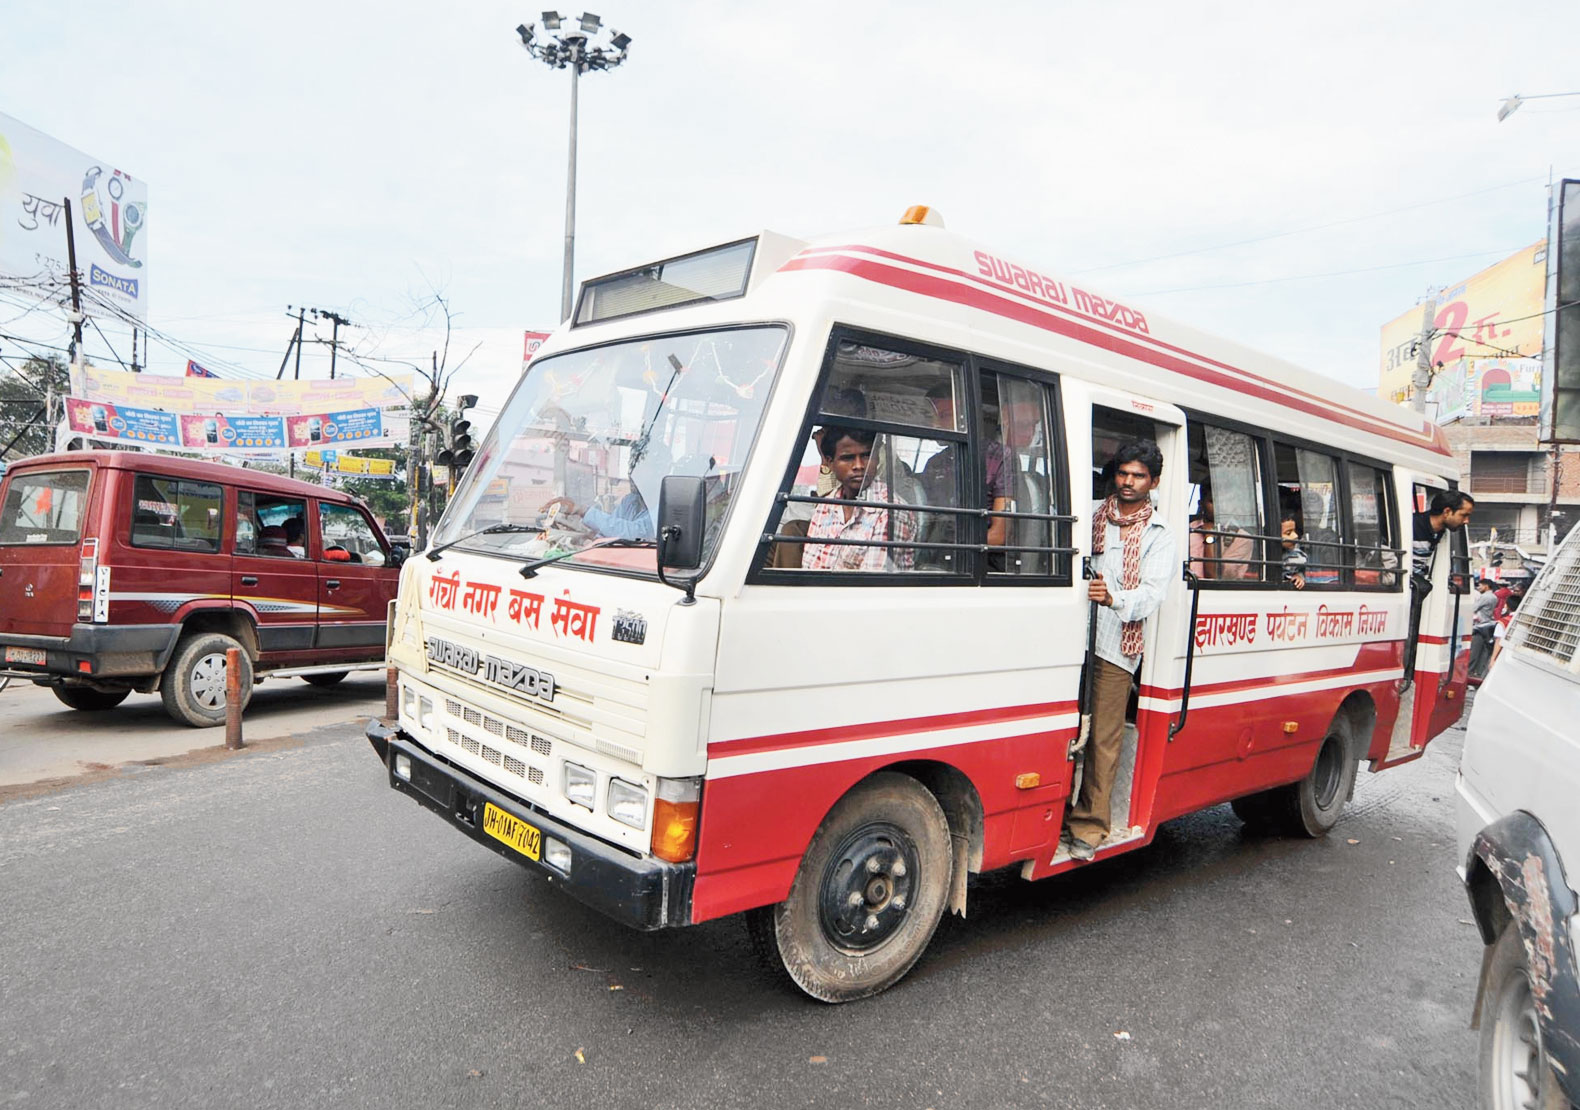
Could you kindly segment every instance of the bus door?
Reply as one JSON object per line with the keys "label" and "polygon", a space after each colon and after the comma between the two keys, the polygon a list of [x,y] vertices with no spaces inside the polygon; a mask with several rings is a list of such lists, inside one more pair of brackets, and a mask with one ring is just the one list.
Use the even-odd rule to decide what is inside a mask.
{"label": "bus door", "polygon": [[[1188,468],[1185,450],[1184,413],[1173,405],[1113,390],[1088,387],[1090,441],[1085,458],[1090,459],[1091,504],[1077,527],[1077,547],[1089,555],[1092,539],[1090,511],[1111,491],[1104,468],[1120,445],[1132,439],[1153,439],[1163,452],[1164,464],[1161,481],[1154,493],[1155,506],[1175,538],[1177,558],[1161,610],[1147,625],[1145,650],[1127,714],[1127,725],[1112,799],[1110,844],[1145,834],[1151,823],[1153,804],[1171,728],[1182,700],[1192,596],[1180,572],[1186,556]],[[1075,406],[1070,404],[1071,422],[1076,422]],[[1082,449],[1072,442],[1072,455]]]}
{"label": "bus door", "polygon": [[[1468,629],[1471,615],[1468,546],[1462,529],[1448,532],[1433,546],[1406,550],[1410,573],[1410,607],[1402,653],[1399,710],[1391,731],[1388,752],[1377,768],[1418,756],[1431,738],[1455,723],[1462,712],[1468,665]],[[1412,523],[1428,514],[1432,496],[1448,487],[1436,476],[1413,476],[1401,471],[1411,482],[1409,503]]]}

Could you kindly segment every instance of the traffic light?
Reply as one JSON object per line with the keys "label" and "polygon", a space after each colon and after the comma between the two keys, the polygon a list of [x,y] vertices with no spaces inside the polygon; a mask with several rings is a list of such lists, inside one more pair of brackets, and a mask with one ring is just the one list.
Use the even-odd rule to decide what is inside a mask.
{"label": "traffic light", "polygon": [[469,466],[475,455],[470,421],[465,418],[465,410],[474,407],[478,401],[477,395],[462,395],[457,399],[456,417],[449,425],[445,446],[434,459],[437,464],[451,468],[454,478],[458,478]]}

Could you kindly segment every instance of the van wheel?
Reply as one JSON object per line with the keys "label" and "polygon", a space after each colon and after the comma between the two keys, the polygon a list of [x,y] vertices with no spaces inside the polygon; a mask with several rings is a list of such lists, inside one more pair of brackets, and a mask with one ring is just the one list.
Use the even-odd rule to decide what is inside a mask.
{"label": "van wheel", "polygon": [[[226,651],[231,648],[241,648],[239,642],[227,635],[215,633],[200,633],[182,639],[164,672],[161,682],[161,695],[166,712],[176,721],[198,727],[209,727],[223,724],[226,716]],[[243,710],[250,700],[253,685],[252,664],[246,651],[242,649],[240,663],[241,694]]]}
{"label": "van wheel", "polygon": [[337,671],[308,674],[301,676],[305,682],[316,687],[329,687],[337,684],[347,677],[348,671]]}
{"label": "van wheel", "polygon": [[59,701],[75,710],[92,712],[109,710],[119,705],[129,696],[130,690],[106,691],[80,686],[53,686],[52,690]]}
{"label": "van wheel", "polygon": [[933,936],[946,901],[952,865],[951,840],[945,816],[934,796],[909,776],[883,772],[859,785],[836,805],[813,836],[785,902],[747,919],[763,948],[771,946],[788,975],[807,995],[828,1003],[846,1002],[879,993],[901,979],[917,961]]}
{"label": "van wheel", "polygon": [[1488,967],[1485,999],[1481,1018],[1479,1083],[1481,1088],[1480,1105],[1491,1110],[1568,1110],[1570,1104],[1562,1092],[1545,1051],[1538,1015],[1529,980],[1525,952],[1517,923],[1510,922],[1497,940]]}

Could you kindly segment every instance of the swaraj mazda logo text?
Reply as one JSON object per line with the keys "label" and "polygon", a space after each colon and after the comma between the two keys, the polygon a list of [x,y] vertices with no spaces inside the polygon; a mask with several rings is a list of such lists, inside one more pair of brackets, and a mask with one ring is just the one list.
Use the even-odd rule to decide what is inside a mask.
{"label": "swaraj mazda logo text", "polygon": [[426,642],[427,657],[431,661],[472,676],[481,674],[485,681],[551,703],[556,693],[556,683],[552,674],[496,656],[480,656],[475,649],[436,637],[427,637]]}

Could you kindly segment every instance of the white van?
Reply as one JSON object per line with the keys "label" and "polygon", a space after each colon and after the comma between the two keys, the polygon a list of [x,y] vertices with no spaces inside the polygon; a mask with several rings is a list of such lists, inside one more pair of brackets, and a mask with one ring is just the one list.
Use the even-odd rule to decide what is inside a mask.
{"label": "white van", "polygon": [[1504,643],[1504,650],[1479,691],[1469,722],[1457,784],[1457,822],[1462,876],[1486,948],[1472,1026],[1481,1030],[1480,1074],[1481,1106],[1502,1110],[1523,1107],[1559,1110],[1580,1102],[1580,993],[1574,937],[1580,926],[1573,875],[1580,870],[1580,631],[1580,529],[1574,529],[1530,588]]}

